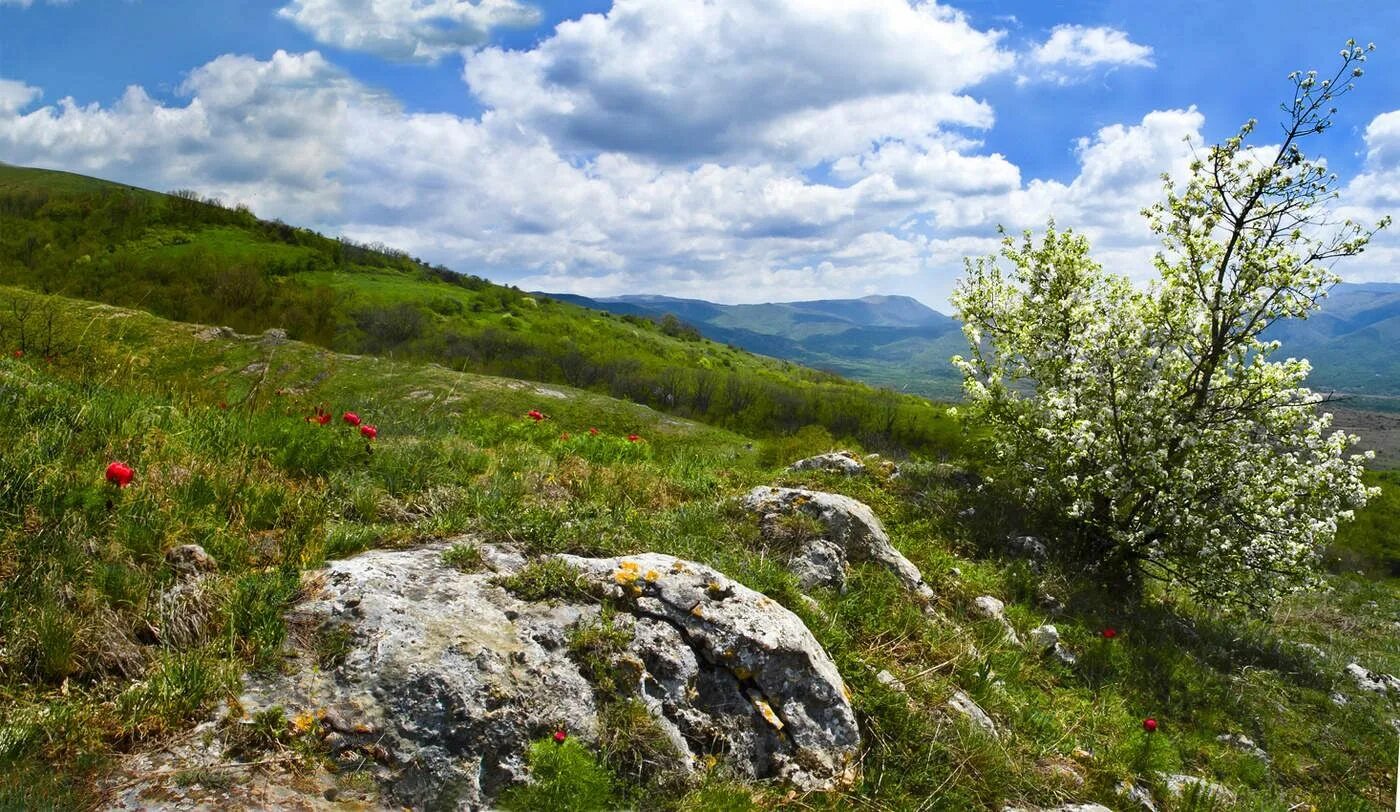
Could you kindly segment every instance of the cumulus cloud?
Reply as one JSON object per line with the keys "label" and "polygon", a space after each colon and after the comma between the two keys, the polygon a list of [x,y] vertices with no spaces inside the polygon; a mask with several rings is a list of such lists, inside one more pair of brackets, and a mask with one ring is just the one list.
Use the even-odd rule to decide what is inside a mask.
{"label": "cumulus cloud", "polygon": [[609,12],[561,23],[550,37],[526,52],[487,47],[467,57],[464,75],[476,97],[497,112],[545,134],[563,147],[584,153],[621,152],[673,164],[756,158],[809,163],[858,151],[877,139],[925,137],[942,123],[983,128],[992,124],[991,110],[963,92],[1012,64],[1013,56],[999,46],[1001,33],[977,30],[959,13],[933,3],[910,4],[907,0],[820,0],[735,0],[723,4],[691,0],[618,0]]}
{"label": "cumulus cloud", "polygon": [[1088,27],[1076,25],[1059,25],[1052,29],[1050,37],[1044,42],[1030,50],[1024,60],[1027,71],[1019,77],[1019,81],[1045,80],[1065,84],[1082,80],[1090,76],[1093,69],[1104,66],[1154,67],[1152,48],[1131,41],[1124,31],[1108,27]]}
{"label": "cumulus cloud", "polygon": [[42,91],[21,81],[8,79],[0,78],[0,115],[17,113],[42,96]]}
{"label": "cumulus cloud", "polygon": [[277,12],[279,16],[294,23],[321,43],[349,50],[365,51],[392,60],[429,62],[485,42],[491,29],[535,25],[540,18],[537,9],[516,0],[293,0]]}
{"label": "cumulus cloud", "polygon": [[[1373,226],[1383,217],[1400,215],[1400,109],[1375,116],[1364,131],[1366,156],[1362,171],[1350,180],[1341,192],[1336,216],[1350,219],[1367,227]],[[1341,271],[1350,281],[1396,281],[1396,268],[1400,266],[1400,232],[1393,226],[1378,233],[1362,256],[1348,261],[1348,266]]]}

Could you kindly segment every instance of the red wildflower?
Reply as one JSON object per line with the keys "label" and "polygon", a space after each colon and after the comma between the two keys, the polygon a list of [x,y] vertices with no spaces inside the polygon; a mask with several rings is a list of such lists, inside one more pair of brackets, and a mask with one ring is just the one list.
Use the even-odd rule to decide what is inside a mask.
{"label": "red wildflower", "polygon": [[626,437],[628,441],[633,443],[638,442],[642,439],[638,434],[630,434]]}
{"label": "red wildflower", "polygon": [[21,349],[15,349],[11,355],[16,359],[21,359],[24,355],[24,351]]}
{"label": "red wildflower", "polygon": [[553,734],[553,739],[556,744],[563,744],[567,738],[566,730],[560,729]]}
{"label": "red wildflower", "polygon": [[588,431],[590,436],[598,436],[599,430],[594,427],[590,427]]}
{"label": "red wildflower", "polygon": [[377,438],[377,428],[372,425],[366,424],[360,426],[360,434],[369,440],[373,440]]}
{"label": "red wildflower", "polygon": [[538,410],[530,410],[526,416],[535,421],[538,422],[545,420],[546,416]]}
{"label": "red wildflower", "polygon": [[1151,733],[1156,731],[1158,727],[1158,723],[1156,719],[1152,717],[1148,717],[1143,720],[1142,725],[1145,731]]}
{"label": "red wildflower", "polygon": [[1106,639],[1114,639],[1117,635],[1117,630],[1111,627],[1107,627],[1102,632],[1102,637]]}
{"label": "red wildflower", "polygon": [[226,410],[230,407],[226,401],[220,401],[218,404],[218,408],[222,410]]}
{"label": "red wildflower", "polygon": [[119,488],[125,488],[130,484],[134,476],[134,470],[126,464],[118,461],[114,461],[107,466],[105,474],[106,480],[110,483],[115,485]]}
{"label": "red wildflower", "polygon": [[329,424],[332,419],[332,415],[322,407],[318,406],[313,414],[306,418],[307,422],[312,422],[323,426]]}
{"label": "red wildflower", "polygon": [[361,423],[361,419],[356,413],[347,411],[343,414],[342,419],[345,423],[351,426],[359,426]]}

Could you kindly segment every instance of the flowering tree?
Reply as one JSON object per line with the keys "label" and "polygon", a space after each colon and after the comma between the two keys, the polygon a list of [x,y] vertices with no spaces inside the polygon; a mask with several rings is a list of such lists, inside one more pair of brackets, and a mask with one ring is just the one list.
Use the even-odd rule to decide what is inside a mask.
{"label": "flowering tree", "polygon": [[1084,237],[1050,228],[1041,240],[1004,238],[1005,269],[995,256],[970,261],[953,299],[971,347],[970,358],[956,358],[970,407],[992,430],[994,452],[1008,475],[1032,503],[1067,519],[1067,543],[1134,578],[1142,575],[1184,584],[1199,597],[1262,606],[1308,581],[1320,550],[1369,494],[1361,479],[1363,457],[1347,453],[1356,438],[1328,430],[1332,419],[1315,408],[1327,399],[1303,386],[1311,367],[1304,359],[1273,360],[1278,344],[1259,337],[1278,318],[1306,318],[1337,280],[1331,264],[1361,252],[1374,231],[1328,215],[1337,177],[1301,153],[1299,142],[1330,127],[1336,98],[1351,90],[1369,51],[1349,41],[1333,78],[1295,72],[1280,144],[1267,148],[1246,145],[1256,123],[1196,156],[1184,186],[1166,177],[1166,199],[1143,212],[1164,246],[1154,259],[1157,279],[1142,288],[1094,263]]}

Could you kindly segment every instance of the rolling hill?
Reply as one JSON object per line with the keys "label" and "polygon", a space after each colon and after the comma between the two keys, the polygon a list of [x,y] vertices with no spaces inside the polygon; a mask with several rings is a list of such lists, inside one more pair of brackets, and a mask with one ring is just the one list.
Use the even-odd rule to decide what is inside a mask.
{"label": "rolling hill", "polygon": [[547,294],[552,297],[608,312],[662,319],[669,314],[696,328],[709,339],[870,383],[935,398],[954,399],[959,396],[959,379],[947,359],[965,348],[957,321],[907,296],[889,296],[744,305],[725,305],[699,300],[637,295],[597,299],[568,294]]}
{"label": "rolling hill", "polygon": [[[948,448],[953,430],[935,405],[769,357],[759,356],[633,315],[619,317],[431,265],[393,249],[332,238],[182,192],[167,195],[68,173],[0,165],[0,284],[141,309],[178,321],[225,325],[245,334],[284,328],[290,337],[342,352],[435,362],[452,369],[563,384],[637,402],[666,412],[756,434],[790,434],[808,426],[882,448]],[[50,356],[44,341],[32,332],[0,336],[0,343]]]}

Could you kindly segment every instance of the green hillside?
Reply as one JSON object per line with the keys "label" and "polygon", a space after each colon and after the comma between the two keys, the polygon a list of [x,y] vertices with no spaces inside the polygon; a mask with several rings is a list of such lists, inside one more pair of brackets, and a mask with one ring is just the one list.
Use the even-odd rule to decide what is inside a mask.
{"label": "green hillside", "polygon": [[291,337],[344,352],[434,361],[453,369],[559,383],[613,395],[682,416],[760,434],[789,434],[809,425],[877,447],[947,450],[953,442],[939,407],[772,359],[763,358],[640,318],[624,318],[525,293],[427,264],[391,249],[331,239],[306,229],[260,220],[245,209],[229,209],[190,193],[165,195],[65,173],[0,165],[0,283],[147,310],[174,320],[229,326],[242,333],[283,327]]}
{"label": "green hillside", "polygon": [[[1093,799],[1114,805],[1122,781],[1139,780],[1162,798],[1155,771],[1187,771],[1228,785],[1254,810],[1308,803],[1327,809],[1380,809],[1394,776],[1385,700],[1350,692],[1338,670],[1354,657],[1379,670],[1400,670],[1400,650],[1386,620],[1400,611],[1396,582],[1334,576],[1331,591],[1301,595],[1266,622],[1235,616],[1162,592],[1140,606],[1125,605],[1082,570],[1051,563],[1041,574],[997,553],[996,540],[1022,527],[1005,493],[967,489],[965,474],[946,465],[910,459],[898,479],[783,472],[783,463],[831,447],[819,432],[761,442],[576,389],[459,373],[434,364],[345,355],[271,335],[239,336],[98,304],[1,288],[0,326],[14,335],[15,313],[38,313],[61,353],[0,359],[0,686],[0,808],[86,808],[102,804],[104,776],[126,755],[174,741],[236,694],[240,672],[279,667],[285,645],[333,646],[334,640],[296,643],[280,617],[301,590],[301,572],[369,548],[403,546],[465,532],[537,553],[614,554],[656,550],[708,563],[778,601],[805,620],[847,680],[866,739],[859,782],[843,793],[803,796],[803,808],[969,809]],[[810,604],[733,498],[770,481],[838,490],[873,506],[897,547],[929,576],[944,623],[929,623],[882,566],[858,564],[844,592],[817,589]],[[613,780],[609,803],[647,809],[762,809],[784,804],[783,786],[742,784],[720,772],[693,789],[627,771],[634,754],[616,740],[600,763]],[[1046,593],[1066,603],[1052,618],[1083,664],[1072,670],[1005,641],[1000,625],[975,613],[972,598],[999,594],[1022,632],[1050,617]],[[219,569],[173,626],[165,596],[175,579],[165,551],[200,543]],[[264,761],[329,765],[323,739],[294,726],[261,730]],[[1392,499],[1357,523],[1347,566],[1372,555],[1394,555]],[[993,715],[1004,734],[995,740],[936,713],[951,692],[962,689]],[[1245,732],[1273,758],[1268,766],[1216,739]],[[135,484],[122,490],[102,481],[112,459],[131,465]],[[378,428],[370,442],[338,419],[348,409]],[[236,777],[193,773],[170,780],[215,787]],[[883,670],[903,681],[903,693],[875,677]],[[1303,641],[1323,648],[1320,660],[1292,645]],[[1140,721],[1160,719],[1161,731],[1145,735]],[[1333,690],[1348,690],[1347,706],[1332,704]],[[320,410],[336,418],[327,426],[309,419]]]}

